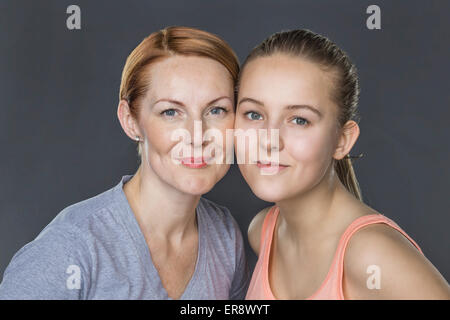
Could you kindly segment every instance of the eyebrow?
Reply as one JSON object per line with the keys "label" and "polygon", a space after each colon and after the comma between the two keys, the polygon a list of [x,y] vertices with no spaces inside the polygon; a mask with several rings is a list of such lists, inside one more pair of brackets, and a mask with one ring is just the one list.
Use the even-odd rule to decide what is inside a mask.
{"label": "eyebrow", "polygon": [[[311,111],[321,118],[323,117],[322,113],[316,108],[312,106],[303,104],[299,104],[301,105],[289,105],[285,108],[289,110],[306,109]],[[255,99],[246,97],[244,99],[243,97],[240,101],[239,100],[238,107],[241,103],[248,102],[259,105],[263,107],[264,107],[264,103]]]}
{"label": "eyebrow", "polygon": [[305,105],[301,104],[303,105],[291,105],[287,106],[288,111],[289,110],[306,109],[311,111],[316,114],[319,118],[322,118],[323,116],[321,112],[317,109],[309,105]]}
{"label": "eyebrow", "polygon": [[[185,104],[182,102],[177,100],[165,98],[163,98],[158,100],[153,104],[155,105],[160,102],[164,102],[162,101],[168,102],[179,105],[185,107]],[[215,99],[214,99],[207,103],[207,105],[210,105],[215,103],[220,100],[225,98],[230,100],[230,102],[232,102],[231,98],[228,96],[222,96]]]}

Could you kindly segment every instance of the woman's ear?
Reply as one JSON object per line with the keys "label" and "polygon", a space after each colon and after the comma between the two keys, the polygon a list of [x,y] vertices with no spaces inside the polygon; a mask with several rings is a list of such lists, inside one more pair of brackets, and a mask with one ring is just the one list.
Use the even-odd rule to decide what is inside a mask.
{"label": "woman's ear", "polygon": [[137,121],[132,115],[127,101],[122,99],[119,103],[117,111],[117,115],[120,123],[124,131],[132,140],[136,141],[136,137],[142,137]]}
{"label": "woman's ear", "polygon": [[333,156],[336,160],[340,160],[350,153],[350,151],[356,142],[359,136],[360,132],[358,124],[354,120],[349,120],[342,128],[339,132],[340,134],[337,147]]}

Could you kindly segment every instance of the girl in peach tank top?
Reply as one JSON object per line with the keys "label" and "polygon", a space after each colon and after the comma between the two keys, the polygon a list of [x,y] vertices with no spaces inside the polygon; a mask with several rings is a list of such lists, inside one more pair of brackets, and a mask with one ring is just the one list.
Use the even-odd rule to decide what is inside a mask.
{"label": "girl in peach tank top", "polygon": [[[236,135],[235,149],[240,171],[255,195],[262,200],[275,204],[268,213],[266,208],[254,217],[248,229],[249,244],[259,256],[247,294],[246,299],[275,299],[268,280],[272,281],[273,290],[280,298],[303,297],[304,292],[313,287],[320,287],[307,299],[450,299],[450,287],[445,279],[424,255],[415,242],[393,221],[364,204],[350,154],[359,136],[358,115],[359,82],[356,69],[345,52],[329,39],[308,29],[277,32],[266,39],[252,50],[241,67],[236,108],[235,133],[244,132],[242,140]],[[270,253],[276,227],[272,261]],[[383,170],[383,166],[375,166],[372,171]],[[332,259],[330,267],[321,264]],[[374,224],[384,224],[371,228],[362,228]],[[280,225],[276,226],[277,217]]]}
{"label": "girl in peach tank top", "polygon": [[[395,222],[381,214],[372,214],[359,217],[349,225],[340,239],[330,268],[327,275],[319,289],[306,300],[344,300],[342,285],[344,255],[347,244],[351,236],[362,227],[372,224],[381,223],[387,224],[401,233],[423,254],[423,252],[413,239],[408,236]],[[273,206],[267,214],[265,218],[261,232],[260,249],[260,254],[254,270],[250,285],[246,297],[247,300],[276,300],[271,290],[269,280],[269,263],[270,251],[276,223],[279,212],[279,207]]]}

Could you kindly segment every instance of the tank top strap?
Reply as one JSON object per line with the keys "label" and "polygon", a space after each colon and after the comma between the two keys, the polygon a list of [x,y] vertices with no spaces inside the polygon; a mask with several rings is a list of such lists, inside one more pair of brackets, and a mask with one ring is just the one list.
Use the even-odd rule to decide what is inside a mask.
{"label": "tank top strap", "polygon": [[280,209],[276,206],[272,206],[269,210],[264,219],[263,224],[261,231],[261,235],[259,249],[260,255],[266,256],[270,249],[273,236],[274,229],[276,224],[277,218]]}
{"label": "tank top strap", "polygon": [[384,223],[397,230],[404,236],[423,254],[422,250],[414,240],[392,220],[381,214],[373,214],[362,216],[354,220],[347,228],[341,237],[333,260],[329,276],[329,280],[333,279],[332,283],[327,284],[339,289],[337,293],[343,298],[342,284],[344,268],[344,258],[345,250],[352,235],[363,227],[373,224]]}

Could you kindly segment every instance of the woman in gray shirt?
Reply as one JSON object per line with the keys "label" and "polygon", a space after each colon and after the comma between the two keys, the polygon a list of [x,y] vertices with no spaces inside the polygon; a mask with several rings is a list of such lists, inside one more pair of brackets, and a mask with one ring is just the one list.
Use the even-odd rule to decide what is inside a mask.
{"label": "woman in gray shirt", "polygon": [[[183,27],[168,27],[145,38],[130,54],[123,70],[117,114],[124,132],[137,142],[141,163],[135,175],[125,175],[116,186],[96,196],[65,208],[36,238],[18,251],[6,269],[0,288],[0,299],[244,299],[249,279],[242,237],[238,226],[228,210],[202,197],[226,174],[230,166],[224,160],[229,146],[216,137],[226,137],[225,131],[234,127],[234,87],[239,68],[236,56],[230,47],[220,38],[204,31]],[[210,129],[220,132],[214,139],[203,133]]]}

